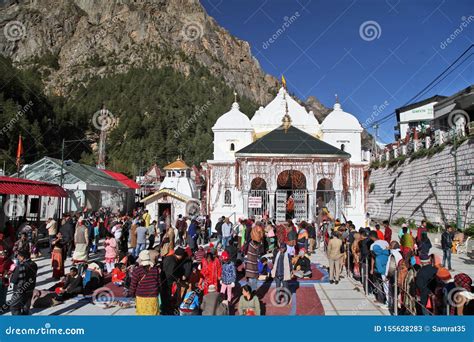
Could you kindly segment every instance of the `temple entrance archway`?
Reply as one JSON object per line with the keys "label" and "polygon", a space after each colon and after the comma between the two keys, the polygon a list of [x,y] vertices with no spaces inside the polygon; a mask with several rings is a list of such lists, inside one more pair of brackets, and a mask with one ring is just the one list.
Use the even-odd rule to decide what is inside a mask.
{"label": "temple entrance archway", "polygon": [[251,184],[251,188],[249,192],[248,209],[248,213],[249,217],[262,218],[265,216],[268,216],[269,210],[269,196],[266,182],[263,178],[257,177],[252,180]]}
{"label": "temple entrance archway", "polygon": [[308,216],[308,192],[306,186],[306,177],[302,172],[295,170],[285,170],[278,175],[277,180],[277,189],[275,195],[275,218],[278,223],[286,220],[295,218],[300,221],[303,220],[307,220]]}
{"label": "temple entrance archway", "polygon": [[336,201],[336,193],[333,187],[333,184],[331,180],[327,178],[323,178],[318,181],[317,185],[316,196],[316,203],[318,211],[318,215],[322,214],[323,208],[326,208],[329,212],[331,216],[335,215],[337,214]]}

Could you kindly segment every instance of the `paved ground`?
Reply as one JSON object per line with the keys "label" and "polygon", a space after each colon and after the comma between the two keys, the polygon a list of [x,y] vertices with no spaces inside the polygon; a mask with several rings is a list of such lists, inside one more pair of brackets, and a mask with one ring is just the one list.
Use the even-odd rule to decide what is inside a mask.
{"label": "paved ground", "polygon": [[[374,301],[372,296],[366,298],[362,285],[351,278],[348,278],[344,270],[343,277],[338,285],[327,282],[315,284],[315,289],[319,296],[326,315],[389,315],[388,310]],[[312,261],[324,265],[328,264],[326,256],[319,249],[316,254],[312,256]]]}
{"label": "paved ground", "polygon": [[[344,275],[339,284],[329,284],[326,270],[327,260],[322,250],[318,250],[311,256],[311,260],[317,270],[314,279],[302,281],[291,286],[291,301],[286,306],[275,305],[271,301],[275,283],[267,284],[260,282],[262,288],[259,293],[260,297],[268,315],[389,315],[388,309],[374,302],[373,296],[365,297],[361,284]],[[104,305],[97,305],[92,302],[90,297],[85,298],[81,296],[54,307],[42,310],[34,310],[34,314],[39,315],[135,315],[135,307],[123,308],[116,306],[107,309]],[[49,258],[43,257],[35,260],[39,266],[37,288],[45,290],[54,285],[55,281],[51,278],[52,274]],[[474,278],[473,260],[469,259],[464,255],[452,255],[453,274],[464,272]],[[439,244],[440,238],[434,234],[429,234],[433,244],[432,252],[442,255]],[[103,250],[97,256],[98,260],[103,260]],[[66,263],[66,273],[71,265],[69,259]]]}

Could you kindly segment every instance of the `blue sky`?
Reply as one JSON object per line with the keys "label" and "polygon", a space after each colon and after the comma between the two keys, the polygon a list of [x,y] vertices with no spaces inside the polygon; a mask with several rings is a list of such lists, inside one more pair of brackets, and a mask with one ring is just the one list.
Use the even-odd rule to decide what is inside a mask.
{"label": "blue sky", "polygon": [[[474,42],[474,8],[472,0],[274,0],[201,0],[208,13],[232,34],[250,43],[253,54],[266,72],[278,77],[283,73],[287,81],[289,90],[304,100],[312,94],[327,106],[332,107],[337,92],[345,111],[353,113],[371,131],[370,122],[380,119],[403,105],[427,85],[466,49]],[[437,94],[450,95],[474,83],[474,48],[465,56],[466,60],[445,79],[419,99]],[[387,143],[393,140],[393,128],[396,122],[394,117],[382,124],[379,133],[379,140]],[[454,37],[450,43],[446,41],[450,36]]]}

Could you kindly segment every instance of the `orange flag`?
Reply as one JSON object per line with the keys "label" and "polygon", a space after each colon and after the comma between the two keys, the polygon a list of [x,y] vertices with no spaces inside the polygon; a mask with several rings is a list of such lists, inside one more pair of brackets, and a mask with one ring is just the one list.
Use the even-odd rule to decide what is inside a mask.
{"label": "orange flag", "polygon": [[17,150],[16,161],[17,169],[19,169],[21,164],[21,158],[24,152],[23,147],[21,134],[20,133],[19,138]]}

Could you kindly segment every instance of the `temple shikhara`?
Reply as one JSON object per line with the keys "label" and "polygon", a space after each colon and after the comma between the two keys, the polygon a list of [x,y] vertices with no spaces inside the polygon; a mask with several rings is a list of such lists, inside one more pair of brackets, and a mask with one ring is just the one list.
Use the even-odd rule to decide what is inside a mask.
{"label": "temple shikhara", "polygon": [[254,216],[257,218],[267,216],[280,222],[290,218],[300,220],[315,220],[325,207],[334,218],[352,220],[356,226],[364,226],[366,215],[366,187],[364,173],[368,163],[361,148],[361,138],[362,128],[356,117],[344,111],[337,99],[332,112],[321,123],[309,112],[289,95],[285,87],[282,87],[275,98],[266,106],[258,109],[251,119],[240,111],[237,101],[232,104],[230,111],[219,117],[212,129],[214,133],[214,148],[213,159],[204,164],[207,174],[207,192],[206,211],[214,222],[221,216],[230,216],[234,219]]}

